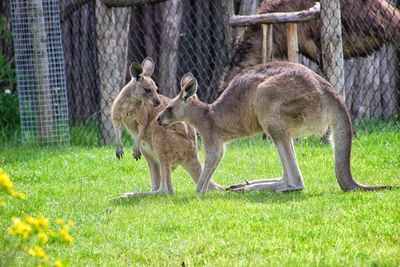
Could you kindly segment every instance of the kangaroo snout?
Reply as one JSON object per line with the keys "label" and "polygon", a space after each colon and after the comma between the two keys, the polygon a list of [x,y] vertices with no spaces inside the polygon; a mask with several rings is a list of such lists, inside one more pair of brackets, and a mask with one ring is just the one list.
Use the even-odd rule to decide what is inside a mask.
{"label": "kangaroo snout", "polygon": [[160,100],[158,99],[153,99],[153,103],[154,107],[156,107],[160,105]]}
{"label": "kangaroo snout", "polygon": [[157,121],[158,125],[162,126],[162,120],[159,116],[157,119]]}

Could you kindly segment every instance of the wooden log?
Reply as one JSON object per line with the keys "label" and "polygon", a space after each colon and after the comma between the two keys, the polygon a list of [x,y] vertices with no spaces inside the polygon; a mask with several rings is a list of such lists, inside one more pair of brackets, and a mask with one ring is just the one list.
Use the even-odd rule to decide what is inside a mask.
{"label": "wooden log", "polygon": [[102,0],[102,1],[108,8],[115,7],[134,7],[144,5],[149,5],[156,4],[161,2],[170,1],[168,0]]}
{"label": "wooden log", "polygon": [[289,61],[299,63],[298,46],[297,28],[297,24],[293,23],[287,23],[286,26],[287,47],[288,59]]}
{"label": "wooden log", "polygon": [[263,14],[240,16],[232,16],[229,22],[230,26],[245,26],[259,24],[268,24],[291,23],[295,23],[312,21],[318,17],[320,13],[320,4],[317,2],[314,6],[307,10],[300,11],[294,12],[271,13]]}
{"label": "wooden log", "polygon": [[273,48],[273,24],[262,24],[263,34],[262,53],[262,62],[264,63],[272,60]]}
{"label": "wooden log", "polygon": [[345,100],[344,81],[344,62],[343,57],[342,32],[340,2],[339,0],[321,0],[321,42],[322,58],[323,68],[327,78],[336,88]]}

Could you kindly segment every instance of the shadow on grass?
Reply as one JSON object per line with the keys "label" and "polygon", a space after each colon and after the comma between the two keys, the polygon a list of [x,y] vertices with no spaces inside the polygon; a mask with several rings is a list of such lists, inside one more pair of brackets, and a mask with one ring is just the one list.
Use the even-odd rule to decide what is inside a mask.
{"label": "shadow on grass", "polygon": [[246,202],[265,203],[288,203],[299,202],[313,198],[325,197],[328,195],[335,195],[341,192],[327,192],[313,193],[300,191],[283,193],[279,193],[265,190],[267,191],[263,191],[246,193],[227,192],[210,192],[204,195],[198,195],[194,193],[179,193],[171,195],[156,195],[130,198],[118,200],[110,200],[111,205],[120,205],[125,206],[136,205],[145,203],[148,204],[152,204],[163,203],[167,201],[172,204],[184,204],[196,202],[208,203],[212,203],[220,201],[239,202],[248,201]]}
{"label": "shadow on grass", "polygon": [[60,156],[64,154],[70,150],[70,147],[66,145],[51,146],[29,145],[22,145],[18,146],[7,147],[0,149],[0,164],[32,161],[39,161],[45,158]]}

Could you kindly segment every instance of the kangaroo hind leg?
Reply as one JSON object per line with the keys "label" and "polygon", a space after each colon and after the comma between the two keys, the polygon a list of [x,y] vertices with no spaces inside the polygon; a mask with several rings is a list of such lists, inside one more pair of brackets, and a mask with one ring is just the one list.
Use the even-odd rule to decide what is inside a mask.
{"label": "kangaroo hind leg", "polygon": [[228,190],[239,192],[245,192],[265,190],[271,190],[279,192],[296,191],[304,189],[304,184],[303,180],[297,161],[293,145],[292,139],[288,137],[283,137],[281,136],[277,137],[271,136],[274,142],[281,160],[283,173],[282,178],[278,179],[269,179],[250,181],[242,184],[234,185],[228,188]]}

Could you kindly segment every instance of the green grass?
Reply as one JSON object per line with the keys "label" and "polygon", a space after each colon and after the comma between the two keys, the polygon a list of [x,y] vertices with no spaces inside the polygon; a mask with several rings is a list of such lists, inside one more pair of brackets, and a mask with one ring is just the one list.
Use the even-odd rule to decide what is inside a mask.
{"label": "green grass", "polygon": [[[7,206],[0,211],[0,231],[4,232],[14,214],[42,214],[54,220],[59,217],[75,220],[77,226],[72,233],[76,241],[72,246],[54,244],[49,250],[51,254],[69,259],[71,266],[179,266],[184,262],[186,266],[344,266],[399,266],[400,259],[400,190],[365,193],[361,192],[343,193],[335,181],[331,147],[312,137],[296,144],[296,150],[306,186],[302,192],[287,193],[259,192],[240,194],[225,192],[212,192],[200,197],[195,194],[195,186],[187,174],[180,167],[172,174],[176,194],[171,196],[150,197],[122,202],[111,202],[110,198],[119,193],[129,191],[144,191],[149,189],[148,171],[144,159],[136,163],[130,154],[131,148],[126,146],[126,156],[120,162],[114,158],[114,148],[62,147],[54,148],[24,147],[12,145],[0,147],[0,166],[13,177],[16,189],[29,195],[27,201],[19,201],[6,198]],[[360,182],[367,184],[391,184],[400,185],[400,136],[397,131],[381,133],[360,134],[360,139],[354,141],[352,158],[353,174]],[[273,144],[256,137],[234,142],[227,146],[225,155],[214,176],[214,180],[224,185],[241,182],[245,179],[256,179],[280,176],[281,166]]]}

